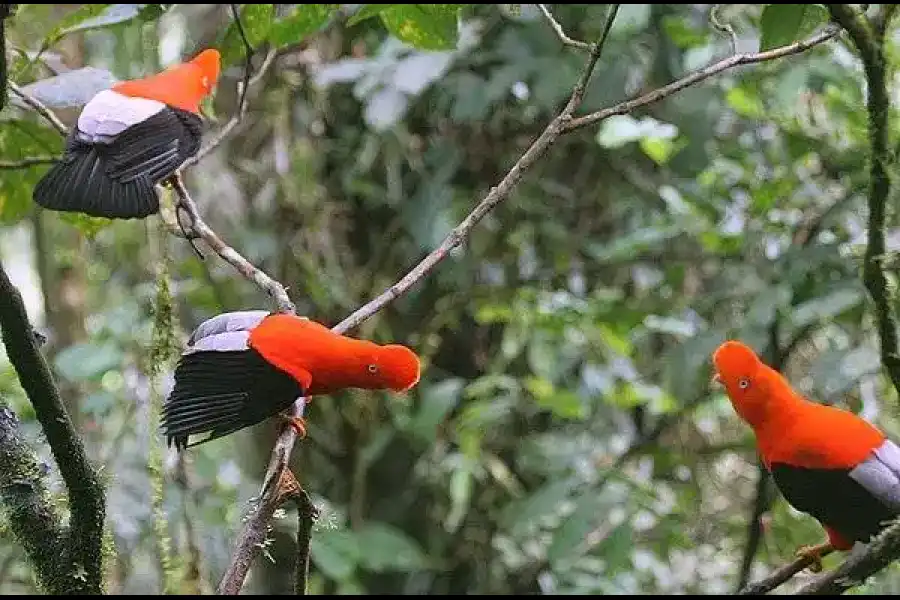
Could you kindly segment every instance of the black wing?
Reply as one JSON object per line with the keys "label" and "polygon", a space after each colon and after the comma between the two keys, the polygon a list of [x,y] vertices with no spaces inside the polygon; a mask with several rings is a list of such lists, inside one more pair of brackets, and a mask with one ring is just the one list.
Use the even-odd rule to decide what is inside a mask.
{"label": "black wing", "polygon": [[[169,446],[173,443],[179,449],[195,446],[256,424],[290,407],[297,398],[304,395],[301,386],[293,377],[270,364],[254,349],[229,351],[200,351],[183,355],[175,369],[175,387],[163,405],[162,428]],[[209,433],[207,437],[188,445],[188,436]]]}
{"label": "black wing", "polygon": [[828,525],[849,541],[859,541],[866,543],[884,528],[885,524],[896,517],[896,513],[850,476],[850,469],[822,469],[804,468],[776,462],[771,470],[775,483],[787,501],[795,508],[812,516],[824,525]]}
{"label": "black wing", "polygon": [[68,138],[64,157],[49,170],[34,189],[35,202],[50,210],[79,212],[90,215],[111,218],[143,218],[159,211],[159,204],[154,185],[172,175],[181,164],[199,150],[202,132],[202,122],[196,115],[176,109],[166,108],[145,120],[126,129],[112,139],[102,142],[93,142],[74,129]]}

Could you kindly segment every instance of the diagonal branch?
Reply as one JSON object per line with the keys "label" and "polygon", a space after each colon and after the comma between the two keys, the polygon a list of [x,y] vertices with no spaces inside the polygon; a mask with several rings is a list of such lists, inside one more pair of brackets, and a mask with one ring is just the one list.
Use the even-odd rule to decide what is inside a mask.
{"label": "diagonal branch", "polygon": [[564,129],[565,133],[584,127],[596,124],[613,116],[623,115],[643,106],[656,102],[729,69],[739,66],[772,61],[787,56],[804,52],[836,36],[840,29],[834,26],[828,26],[818,33],[802,41],[763,52],[737,54],[697,70],[678,80],[633,99],[571,120]]}
{"label": "diagonal branch", "polygon": [[37,156],[35,157],[28,157],[16,160],[0,160],[0,170],[10,170],[27,168],[35,166],[39,166],[55,164],[59,159],[58,157],[48,156]]}
{"label": "diagonal branch", "polygon": [[39,351],[22,297],[0,265],[0,325],[7,354],[35,411],[67,489],[71,521],[68,539],[68,565],[84,571],[81,578],[70,583],[73,590],[79,590],[98,594],[103,585],[101,548],[105,513],[104,489],[96,471],[88,459],[83,444],[68,415],[49,367]]}
{"label": "diagonal branch", "polygon": [[17,84],[8,79],[7,83],[9,87],[14,93],[21,98],[23,102],[29,106],[38,113],[54,127],[62,136],[67,136],[69,132],[68,127],[57,117],[55,113],[40,101],[24,92]]}
{"label": "diagonal branch", "polygon": [[883,29],[873,29],[864,14],[849,5],[839,4],[826,5],[832,16],[849,34],[859,51],[867,79],[867,106],[869,118],[870,156],[869,206],[868,237],[863,269],[864,282],[872,298],[880,341],[881,360],[896,390],[900,393],[900,348],[898,344],[898,326],[892,302],[888,279],[882,263],[885,259],[886,251],[885,235],[886,207],[891,191],[892,184],[888,166],[891,161],[889,146],[889,126],[890,100],[887,85]]}
{"label": "diagonal branch", "polygon": [[574,39],[567,35],[559,22],[554,17],[545,4],[537,4],[537,6],[556,34],[557,36],[564,45],[580,49],[581,50],[591,50],[591,45],[585,42]]}
{"label": "diagonal branch", "polygon": [[206,242],[221,258],[230,264],[242,275],[270,295],[280,312],[295,313],[296,308],[288,295],[284,286],[251,263],[239,253],[224,242],[203,220],[181,177],[177,175],[170,178],[171,182],[183,208],[187,211],[191,220],[193,232]]}
{"label": "diagonal branch", "polygon": [[[582,101],[589,81],[601,54],[619,7],[616,3],[611,8],[600,40],[591,47],[591,54],[565,106],[500,181],[458,226],[443,240],[441,244],[401,279],[334,327],[335,332],[346,333],[404,294],[425,277],[455,248],[466,240],[474,227],[494,208],[509,197],[527,170],[533,166],[562,134]],[[277,486],[274,482],[279,481],[288,467],[288,462],[296,437],[293,428],[286,428],[277,440],[256,509],[249,515],[236,543],[231,562],[219,586],[219,593],[237,593],[245,579],[249,565],[260,549],[255,541],[263,537],[267,524],[277,505]],[[293,415],[302,415],[306,399],[300,398],[293,406]],[[300,548],[300,552],[308,555],[308,549]]]}
{"label": "diagonal branch", "polygon": [[[764,595],[782,585],[796,575],[812,565],[815,560],[810,557],[800,557],[778,569],[765,578],[753,583],[747,585],[738,591],[736,595]],[[823,558],[833,552],[833,548],[829,548],[819,554]]]}

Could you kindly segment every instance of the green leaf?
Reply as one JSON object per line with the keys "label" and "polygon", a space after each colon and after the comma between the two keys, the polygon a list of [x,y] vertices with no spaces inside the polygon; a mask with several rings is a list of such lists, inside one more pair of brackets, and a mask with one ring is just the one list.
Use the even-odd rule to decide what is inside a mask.
{"label": "green leaf", "polygon": [[69,30],[75,30],[80,23],[96,18],[103,14],[113,4],[83,4],[77,9],[62,19],[48,35],[44,45],[48,46],[65,34]]}
{"label": "green leaf", "polygon": [[512,529],[531,526],[537,520],[557,512],[561,504],[568,499],[574,484],[574,480],[550,480],[529,497],[511,502],[503,511],[501,515],[501,520],[505,527]]}
{"label": "green leaf", "polygon": [[464,380],[457,378],[449,378],[428,387],[422,392],[422,402],[417,413],[408,426],[408,430],[426,441],[433,441],[436,436],[438,427],[445,418],[458,404],[464,385]]}
{"label": "green leaf", "polygon": [[359,562],[362,550],[353,532],[345,530],[337,530],[325,529],[314,534],[310,542],[310,558],[329,578],[339,581],[347,579],[351,577]]}
{"label": "green leaf", "polygon": [[380,523],[369,523],[356,533],[357,542],[361,551],[360,564],[369,570],[375,572],[420,570],[428,567],[427,558],[415,541],[402,532],[386,524]]}
{"label": "green leaf", "polygon": [[447,531],[452,533],[456,531],[467,513],[471,498],[473,486],[473,479],[471,470],[466,465],[453,471],[450,480],[449,489],[449,493],[451,500],[451,508],[449,513],[446,518],[444,526]]}
{"label": "green leaf", "polygon": [[[275,19],[275,4],[245,4],[240,11],[240,20],[249,43],[254,49],[267,39]],[[245,47],[236,23],[233,20],[226,30],[218,47],[221,54],[221,60],[223,67],[245,62]]]}
{"label": "green leaf", "polygon": [[364,20],[368,19],[381,14],[382,12],[398,5],[392,4],[366,4],[347,20],[347,25],[352,26],[357,24]]}
{"label": "green leaf", "polygon": [[646,137],[640,140],[639,144],[643,152],[650,158],[659,165],[664,165],[671,159],[684,144],[684,142],[674,141],[670,139],[660,137],[656,138]]}
{"label": "green leaf", "polygon": [[96,380],[108,371],[120,365],[122,358],[122,352],[115,344],[108,342],[103,344],[87,343],[82,343],[69,346],[58,354],[55,361],[56,367],[62,376],[73,381]]}
{"label": "green leaf", "polygon": [[827,320],[832,319],[840,314],[857,306],[863,301],[864,297],[862,290],[854,286],[844,286],[822,297],[812,299],[797,306],[792,315],[792,323],[797,329],[820,320]]}
{"label": "green leaf", "polygon": [[525,386],[535,399],[538,405],[549,410],[556,416],[565,419],[576,418],[585,418],[586,410],[579,396],[570,390],[555,389],[553,385],[549,380],[538,377],[530,377],[525,379]]}
{"label": "green leaf", "polygon": [[101,230],[111,225],[115,221],[106,218],[93,216],[75,212],[57,212],[58,218],[79,230],[87,239],[93,240]]}
{"label": "green leaf", "polygon": [[739,86],[734,86],[726,94],[726,101],[736,113],[742,116],[750,118],[759,118],[763,116],[765,111],[762,101],[758,97],[751,94],[746,88]]}
{"label": "green leaf", "polygon": [[324,25],[340,5],[336,4],[298,4],[286,15],[275,20],[269,31],[269,41],[277,47],[281,47],[302,42],[306,37],[315,32]]}
{"label": "green leaf", "polygon": [[763,51],[793,43],[828,20],[826,9],[820,5],[814,4],[768,4],[763,10],[761,18],[761,35],[760,50]]}
{"label": "green leaf", "polygon": [[[103,5],[105,9],[93,16],[83,19],[69,27],[62,29],[59,33],[63,35],[86,30],[108,27],[125,23],[146,14],[156,18],[164,12],[163,5],[121,4]],[[148,6],[154,9],[147,13],[144,12]],[[89,6],[99,6],[97,5],[85,5]]]}
{"label": "green leaf", "polygon": [[400,40],[420,50],[451,50],[456,48],[458,37],[458,19],[463,4],[409,4],[407,5],[394,5],[380,12],[381,19],[388,31]]}
{"label": "green leaf", "polygon": [[552,563],[562,560],[579,556],[587,549],[586,543],[587,534],[596,529],[602,524],[606,516],[602,510],[602,502],[596,489],[590,489],[580,495],[576,502],[575,509],[554,532],[550,546],[547,551],[547,560]]}

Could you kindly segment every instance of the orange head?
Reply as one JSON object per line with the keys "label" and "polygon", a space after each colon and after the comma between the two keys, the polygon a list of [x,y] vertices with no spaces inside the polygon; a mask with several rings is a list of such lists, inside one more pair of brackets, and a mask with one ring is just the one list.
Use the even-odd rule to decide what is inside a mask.
{"label": "orange head", "polygon": [[408,390],[418,383],[420,376],[420,366],[419,359],[413,351],[402,345],[393,344],[378,347],[374,355],[374,360],[366,366],[366,371],[371,377],[374,387],[393,390],[399,392]]}
{"label": "orange head", "polygon": [[218,81],[220,70],[220,53],[215,49],[208,49],[201,52],[190,61],[173,66],[160,73],[140,79],[121,82],[113,86],[113,90],[121,94],[132,97],[139,97],[158,101],[182,110],[198,114],[201,101],[211,93]]}
{"label": "orange head", "polygon": [[766,419],[771,409],[778,409],[773,403],[785,397],[785,392],[790,393],[790,388],[778,373],[763,363],[757,355],[750,347],[739,341],[729,340],[720,345],[713,353],[712,357],[715,373],[712,380],[723,385],[736,412],[751,425],[757,425]]}
{"label": "orange head", "polygon": [[415,353],[407,347],[395,344],[380,345],[368,340],[357,339],[339,334],[317,322],[288,314],[272,314],[251,332],[250,344],[269,361],[294,376],[307,387],[307,395],[321,395],[334,393],[349,388],[390,390],[400,392],[408,390],[418,383],[420,375],[420,363]]}

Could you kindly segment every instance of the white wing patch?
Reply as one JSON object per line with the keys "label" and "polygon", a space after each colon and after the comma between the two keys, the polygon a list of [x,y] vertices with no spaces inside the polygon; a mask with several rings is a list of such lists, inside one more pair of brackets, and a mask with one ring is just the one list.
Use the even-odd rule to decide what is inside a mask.
{"label": "white wing patch", "polygon": [[196,328],[188,340],[188,345],[193,346],[207,337],[228,332],[248,332],[257,326],[263,319],[269,315],[269,311],[258,310],[256,311],[237,311],[220,314],[205,321]]}
{"label": "white wing patch", "polygon": [[886,440],[882,445],[875,449],[870,457],[850,471],[849,475],[887,506],[896,511],[900,511],[900,447],[890,440]]}
{"label": "white wing patch", "polygon": [[207,351],[217,351],[221,352],[230,351],[240,351],[247,350],[250,335],[250,331],[229,331],[227,332],[214,334],[202,338],[197,343],[190,346],[182,353],[185,355],[192,354],[196,352]]}
{"label": "white wing patch", "polygon": [[167,108],[165,104],[154,100],[126,96],[111,90],[105,90],[100,92],[86,104],[79,117],[77,124],[78,130],[82,133],[85,140],[94,143],[101,143],[109,140],[131,126],[141,122]]}

